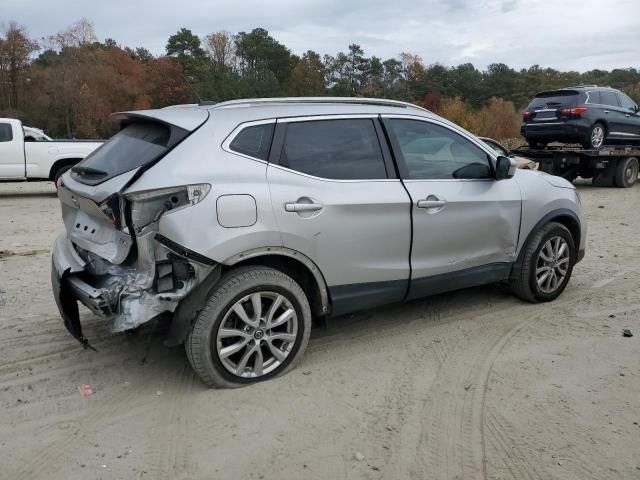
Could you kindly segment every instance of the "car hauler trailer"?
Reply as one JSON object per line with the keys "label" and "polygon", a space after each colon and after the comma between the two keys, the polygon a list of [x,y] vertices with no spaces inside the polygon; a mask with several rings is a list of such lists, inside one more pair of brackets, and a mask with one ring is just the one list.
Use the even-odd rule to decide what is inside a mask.
{"label": "car hauler trailer", "polygon": [[560,176],[572,181],[579,176],[583,178],[592,178],[593,184],[597,186],[613,186],[621,188],[628,188],[634,185],[638,178],[639,170],[640,146],[607,146],[597,150],[588,150],[563,146],[559,147],[552,146],[545,149],[534,149],[523,146],[512,150],[512,153],[529,158],[539,163],[539,170],[554,175]]}

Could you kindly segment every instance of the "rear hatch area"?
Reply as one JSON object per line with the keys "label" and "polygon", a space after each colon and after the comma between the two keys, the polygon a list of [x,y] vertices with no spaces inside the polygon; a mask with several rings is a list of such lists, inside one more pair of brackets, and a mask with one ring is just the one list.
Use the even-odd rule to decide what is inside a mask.
{"label": "rear hatch area", "polygon": [[209,112],[195,109],[180,112],[176,109],[116,114],[122,130],[63,176],[58,192],[66,232],[56,240],[53,250],[52,283],[57,303],[69,331],[82,342],[86,344],[79,321],[77,300],[100,316],[113,319],[112,331],[121,331],[134,328],[164,312],[173,312],[177,305],[210,271],[211,266],[188,260],[156,240],[158,219],[168,211],[188,205],[192,198],[189,194],[206,195],[205,186],[189,190],[182,188],[133,196],[124,194],[146,170],[152,167],[206,121]]}
{"label": "rear hatch area", "polygon": [[542,122],[552,122],[567,121],[569,117],[561,114],[562,110],[575,108],[580,103],[581,93],[576,90],[565,89],[563,90],[555,90],[538,93],[530,103],[525,111],[524,118],[525,123],[530,124],[534,124]]}

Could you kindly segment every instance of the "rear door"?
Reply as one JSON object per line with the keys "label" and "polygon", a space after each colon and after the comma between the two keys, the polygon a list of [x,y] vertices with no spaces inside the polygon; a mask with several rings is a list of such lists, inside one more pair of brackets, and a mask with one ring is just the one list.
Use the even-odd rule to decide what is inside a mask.
{"label": "rear door", "polygon": [[521,192],[515,179],[495,180],[489,155],[472,137],[445,124],[420,117],[398,117],[384,117],[384,124],[389,135],[404,183],[412,199],[413,237],[411,256],[412,275],[409,299],[416,297],[503,279],[515,259],[521,215]]}
{"label": "rear door", "polygon": [[20,178],[25,178],[25,165],[23,135],[22,130],[18,122],[14,121],[9,122],[5,121],[0,121],[0,178],[9,178],[13,179]]}
{"label": "rear door", "polygon": [[409,257],[411,228],[409,196],[396,175],[377,116],[365,116],[331,116],[278,120],[267,173],[274,212],[281,232],[283,245],[304,254],[313,260],[322,272],[329,287],[334,315],[402,300],[407,292],[409,276]]}

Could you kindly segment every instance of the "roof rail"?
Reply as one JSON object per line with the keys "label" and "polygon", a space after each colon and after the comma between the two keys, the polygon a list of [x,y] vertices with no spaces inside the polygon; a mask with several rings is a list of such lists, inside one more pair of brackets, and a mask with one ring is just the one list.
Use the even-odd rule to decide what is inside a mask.
{"label": "roof rail", "polygon": [[567,88],[597,88],[600,86],[593,84],[579,84],[581,85],[577,85],[569,87],[564,87]]}
{"label": "roof rail", "polygon": [[394,100],[376,98],[358,97],[275,97],[273,98],[259,98],[231,100],[215,104],[212,108],[222,108],[241,105],[269,104],[286,103],[293,104],[297,103],[318,104],[333,104],[337,103],[348,104],[372,105],[389,106],[404,108],[415,108],[429,112],[422,107],[406,102]]}

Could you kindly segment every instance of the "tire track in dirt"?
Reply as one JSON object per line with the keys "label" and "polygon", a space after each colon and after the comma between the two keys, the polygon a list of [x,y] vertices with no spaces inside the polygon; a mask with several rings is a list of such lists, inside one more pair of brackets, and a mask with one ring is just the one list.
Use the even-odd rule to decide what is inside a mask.
{"label": "tire track in dirt", "polygon": [[64,457],[65,452],[73,451],[75,445],[84,440],[84,436],[93,432],[103,419],[108,419],[123,410],[129,408],[129,402],[136,393],[135,389],[128,387],[123,387],[113,397],[103,400],[100,406],[87,410],[85,416],[72,428],[67,429],[62,438],[58,438],[42,450],[38,452],[29,452],[20,464],[20,468],[11,478],[18,480],[31,480],[35,478],[47,478],[57,471],[56,467]]}
{"label": "tire track in dirt", "polygon": [[421,441],[428,448],[426,471],[439,479],[486,479],[485,453],[483,419],[486,387],[493,362],[506,343],[525,325],[527,321],[521,321],[515,324],[501,328],[500,336],[494,337],[492,333],[475,337],[465,350],[465,355],[457,355],[453,351],[441,368],[432,388],[430,397],[427,401],[426,412]]}
{"label": "tire track in dirt", "polygon": [[485,440],[492,446],[503,463],[510,473],[511,477],[526,480],[545,480],[551,477],[545,470],[541,474],[536,467],[528,460],[526,455],[517,446],[515,440],[515,435],[507,422],[499,418],[499,413],[485,413],[484,421],[485,431]]}
{"label": "tire track in dirt", "polygon": [[189,421],[189,406],[193,400],[192,395],[197,379],[190,365],[184,361],[184,365],[179,368],[176,381],[172,383],[167,396],[163,394],[163,400],[158,413],[158,421],[161,426],[160,435],[154,438],[150,446],[153,450],[151,457],[156,459],[150,469],[155,472],[152,478],[172,480],[188,478],[189,464],[189,446],[188,442],[190,426]]}

